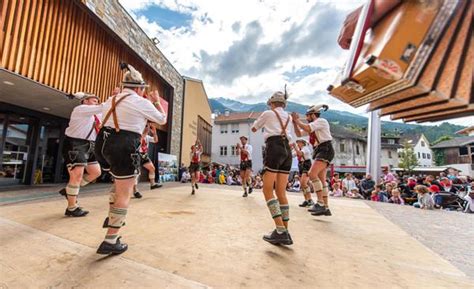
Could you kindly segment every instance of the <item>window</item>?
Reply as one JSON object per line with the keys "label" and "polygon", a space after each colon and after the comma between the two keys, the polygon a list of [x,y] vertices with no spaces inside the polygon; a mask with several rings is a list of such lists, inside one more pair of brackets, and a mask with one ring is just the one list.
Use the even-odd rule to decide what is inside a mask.
{"label": "window", "polygon": [[237,147],[235,146],[231,146],[231,155],[233,156],[237,155]]}
{"label": "window", "polygon": [[388,139],[388,144],[395,144],[395,139]]}
{"label": "window", "polygon": [[418,159],[422,158],[421,157],[420,152],[416,153],[418,154]]}
{"label": "window", "polygon": [[359,146],[360,145],[356,145],[356,154],[359,155],[360,155]]}
{"label": "window", "polygon": [[224,125],[220,125],[220,130],[221,134],[227,134],[228,132],[228,125],[226,124],[222,124]]}
{"label": "window", "polygon": [[344,143],[340,143],[340,152],[345,152],[345,144]]}
{"label": "window", "polygon": [[431,156],[428,152],[427,155],[427,159],[431,159]]}
{"label": "window", "polygon": [[220,146],[220,156],[227,156],[227,146]]}
{"label": "window", "polygon": [[425,159],[426,158],[426,154],[424,153],[422,153],[422,158]]}
{"label": "window", "polygon": [[390,151],[388,151],[388,158],[390,158],[391,160],[392,156],[392,152]]}
{"label": "window", "polygon": [[238,134],[239,132],[239,124],[232,124],[231,127],[231,132],[234,134]]}
{"label": "window", "polygon": [[461,156],[468,155],[468,147],[466,146],[464,147],[460,147],[459,150],[459,155]]}
{"label": "window", "polygon": [[421,141],[421,146],[424,147],[425,147],[425,142],[423,141]]}

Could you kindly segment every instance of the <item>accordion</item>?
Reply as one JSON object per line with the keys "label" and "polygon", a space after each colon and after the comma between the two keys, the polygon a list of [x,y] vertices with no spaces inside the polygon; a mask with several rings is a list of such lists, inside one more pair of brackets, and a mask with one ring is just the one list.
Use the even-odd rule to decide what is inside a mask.
{"label": "accordion", "polygon": [[472,39],[472,2],[467,0],[412,0],[403,1],[370,29],[364,29],[364,24],[370,16],[371,2],[365,5],[359,18],[351,49],[351,56],[343,72],[333,85],[328,86],[329,93],[339,99],[355,107],[369,104],[369,111],[380,109],[381,115],[391,115],[391,119],[402,119],[406,121],[418,121],[439,120],[468,115],[474,115],[474,99],[472,95],[473,46]]}

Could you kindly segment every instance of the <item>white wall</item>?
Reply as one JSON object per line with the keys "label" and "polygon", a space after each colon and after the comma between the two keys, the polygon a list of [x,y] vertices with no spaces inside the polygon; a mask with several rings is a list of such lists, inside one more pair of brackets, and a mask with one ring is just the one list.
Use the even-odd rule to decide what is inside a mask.
{"label": "white wall", "polygon": [[[415,145],[414,144],[413,150],[416,156],[418,162],[417,166],[422,167],[432,167],[433,165],[433,153],[429,146],[429,142],[428,141],[423,134]],[[403,148],[397,150],[400,154],[403,150]],[[424,144],[424,146],[422,146],[422,141]]]}
{"label": "white wall", "polygon": [[[426,138],[425,138],[423,134],[416,145],[415,144],[414,151],[418,160],[418,165],[422,167],[431,167],[433,164],[433,154],[429,146],[429,144]],[[421,146],[423,142],[424,146]]]}
{"label": "white wall", "polygon": [[[221,133],[221,128],[222,124],[213,124],[212,145],[212,161],[225,164],[236,166],[240,165],[240,158],[238,155],[232,156],[231,146],[235,146],[239,141],[240,143],[239,137],[246,134],[249,138],[249,144],[252,145],[253,150],[252,154],[253,170],[255,173],[263,168],[262,146],[264,145],[264,137],[261,129],[255,133],[252,133],[250,129],[253,122],[243,122],[238,124],[239,132],[237,133],[232,133],[232,124],[224,124],[227,128],[227,133]],[[220,156],[220,146],[227,146],[227,156]]]}
{"label": "white wall", "polygon": [[[392,168],[400,167],[399,166],[399,159],[397,149],[392,149],[382,148],[381,153],[381,166],[386,166]],[[390,158],[389,152],[391,152],[391,156]]]}

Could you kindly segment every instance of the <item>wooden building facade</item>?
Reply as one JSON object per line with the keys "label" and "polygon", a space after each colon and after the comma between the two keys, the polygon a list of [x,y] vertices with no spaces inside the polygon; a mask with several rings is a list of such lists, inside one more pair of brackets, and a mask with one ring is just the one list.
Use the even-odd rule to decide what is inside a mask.
{"label": "wooden building facade", "polygon": [[[44,163],[39,165],[41,153],[45,154],[48,148],[38,151],[41,134],[48,130],[48,123],[54,123],[56,127],[52,143],[57,143],[59,147],[49,147],[50,152],[61,148],[65,129],[70,113],[77,102],[66,97],[70,93],[81,91],[97,94],[103,102],[111,93],[114,88],[120,85],[123,74],[119,67],[120,62],[129,63],[142,73],[151,90],[157,89],[162,97],[169,102],[169,115],[168,124],[159,128],[160,152],[178,154],[180,149],[172,144],[179,141],[182,122],[173,115],[181,115],[182,89],[183,82],[181,76],[121,6],[117,1],[73,0],[69,1],[53,0],[1,0],[0,5],[0,127],[1,131],[0,152],[2,156],[0,163],[0,171],[9,163],[17,163],[13,174],[22,183],[30,184],[35,183],[35,172],[44,168]],[[106,22],[108,18],[121,19],[122,29],[136,32],[127,39]],[[60,155],[56,154],[51,168],[53,181],[61,181],[63,175],[60,163]],[[9,131],[20,129],[25,131],[25,139],[17,141],[17,147],[8,138]],[[28,147],[28,151],[22,163],[17,155],[12,156],[19,147]],[[133,44],[149,48],[145,51],[136,49],[130,42],[138,42]],[[12,148],[9,158],[3,150],[8,147]],[[107,15],[106,11],[114,11],[115,15]]]}

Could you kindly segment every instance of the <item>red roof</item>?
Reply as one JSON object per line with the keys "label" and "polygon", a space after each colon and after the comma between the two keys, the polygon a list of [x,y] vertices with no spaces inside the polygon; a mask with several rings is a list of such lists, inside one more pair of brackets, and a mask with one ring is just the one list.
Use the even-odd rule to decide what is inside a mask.
{"label": "red roof", "polygon": [[215,123],[222,122],[235,122],[252,121],[257,119],[262,113],[263,112],[240,112],[238,113],[231,113],[227,116],[224,114],[219,115],[214,119]]}

